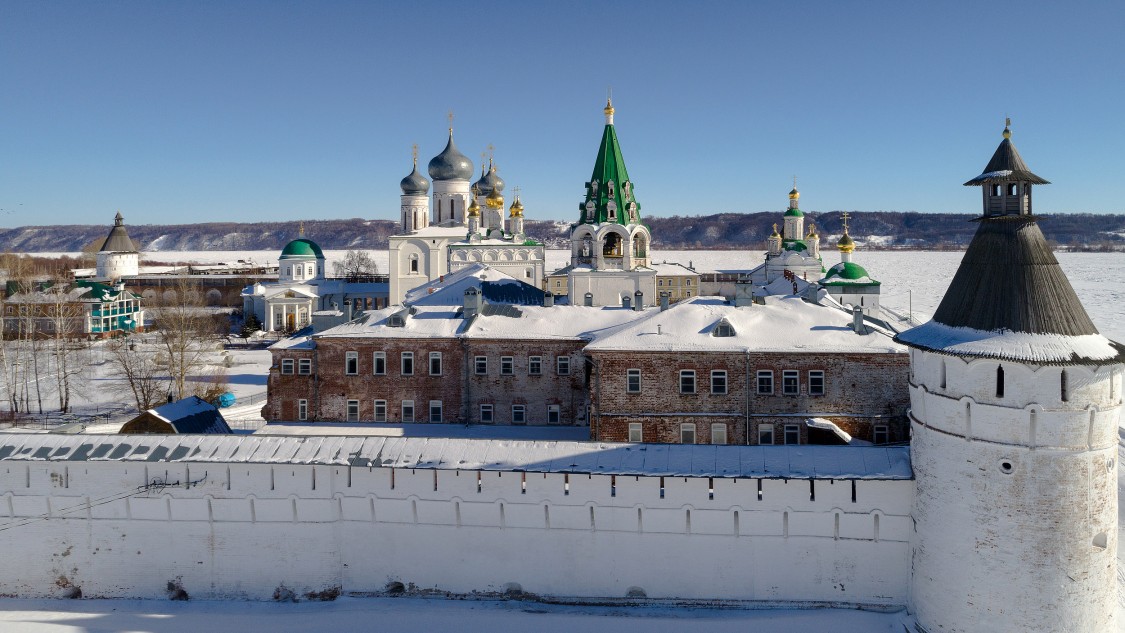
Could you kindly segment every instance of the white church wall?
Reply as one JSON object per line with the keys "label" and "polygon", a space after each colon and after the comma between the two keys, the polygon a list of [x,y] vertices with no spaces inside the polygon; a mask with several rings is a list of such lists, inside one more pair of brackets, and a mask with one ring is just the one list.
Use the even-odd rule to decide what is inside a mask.
{"label": "white church wall", "polygon": [[[79,585],[86,596],[164,597],[169,582],[180,583],[192,597],[244,597],[267,600],[281,583],[302,593],[338,586],[345,591],[381,591],[392,581],[459,592],[503,591],[507,583],[518,582],[525,591],[552,595],[623,597],[631,587],[642,587],[649,597],[664,597],[906,604],[910,574],[912,482],[688,478],[364,468],[300,464],[92,462],[8,462],[0,472],[0,520],[18,542],[0,568],[0,592],[24,596],[58,596],[64,586]],[[181,483],[143,488],[155,480]]]}

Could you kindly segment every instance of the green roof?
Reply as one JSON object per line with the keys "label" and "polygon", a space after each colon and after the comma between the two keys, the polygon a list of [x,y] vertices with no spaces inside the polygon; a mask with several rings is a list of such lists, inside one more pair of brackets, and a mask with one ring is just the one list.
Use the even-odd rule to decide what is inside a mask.
{"label": "green roof", "polygon": [[303,258],[307,257],[319,259],[324,259],[323,253],[320,247],[314,242],[305,238],[299,238],[288,243],[283,250],[281,254],[281,258]]}
{"label": "green roof", "polygon": [[796,208],[789,208],[784,214],[785,217],[804,217],[804,213],[800,209]]}
{"label": "green roof", "polygon": [[880,285],[880,282],[871,279],[867,271],[860,265],[850,262],[841,262],[828,270],[827,274],[821,283],[824,285],[850,285],[854,284],[863,285]]}
{"label": "green roof", "polygon": [[785,250],[794,251],[804,251],[808,250],[806,245],[803,241],[797,240],[785,240],[784,246]]}
{"label": "green roof", "polygon": [[[633,186],[628,175],[613,124],[606,124],[592,175],[586,186],[587,190],[585,200],[579,206],[580,212],[579,224],[595,224],[609,221],[608,204],[610,197],[608,184],[611,180],[614,184],[614,195],[613,199],[617,206],[616,216],[613,222],[625,225],[633,223],[640,223],[640,214],[641,206],[634,196]],[[629,221],[628,203],[636,203],[636,222]],[[586,204],[594,202],[595,209],[587,221]],[[597,193],[592,192],[590,184],[597,182]],[[628,193],[624,188],[625,183],[629,183]]]}

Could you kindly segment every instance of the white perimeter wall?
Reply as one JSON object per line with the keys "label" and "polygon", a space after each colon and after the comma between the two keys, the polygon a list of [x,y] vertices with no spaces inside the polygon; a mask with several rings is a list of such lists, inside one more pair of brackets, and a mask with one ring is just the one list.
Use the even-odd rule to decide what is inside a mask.
{"label": "white perimeter wall", "polygon": [[[344,592],[382,592],[389,581],[456,592],[503,591],[509,582],[543,595],[622,597],[635,586],[651,597],[906,604],[910,579],[913,481],[856,481],[852,481],[686,478],[365,468],[281,464],[5,461],[0,468],[0,531],[7,545],[0,571],[0,594],[53,597],[69,586],[80,586],[84,596],[164,597],[168,582],[178,580],[192,597],[269,599],[280,584],[301,592],[340,586]],[[172,482],[203,480],[197,485],[136,490],[154,478]]]}

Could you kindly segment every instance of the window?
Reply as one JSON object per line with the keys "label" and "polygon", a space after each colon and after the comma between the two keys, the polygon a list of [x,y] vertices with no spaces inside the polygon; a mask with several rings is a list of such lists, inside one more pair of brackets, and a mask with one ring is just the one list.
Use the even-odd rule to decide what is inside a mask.
{"label": "window", "polygon": [[886,444],[889,440],[889,429],[887,425],[875,425],[873,431],[873,444]]}
{"label": "window", "polygon": [[770,424],[761,424],[758,428],[758,445],[774,445],[774,425]]}
{"label": "window", "polygon": [[414,404],[413,400],[403,400],[401,406],[401,421],[404,423],[414,422]]}
{"label": "window", "polygon": [[713,329],[712,336],[717,337],[731,337],[735,336],[735,330],[725,318],[719,321]]}
{"label": "window", "polygon": [[480,404],[480,423],[490,424],[493,423],[493,404]]}
{"label": "window", "polygon": [[772,395],[774,392],[774,376],[772,371],[764,370],[757,371],[757,393],[761,395]]}
{"label": "window", "polygon": [[359,400],[347,400],[347,421],[359,421]]}
{"label": "window", "polygon": [[348,351],[345,356],[345,371],[346,375],[358,375],[358,352],[354,352]]}
{"label": "window", "polygon": [[1003,398],[1005,390],[1005,381],[1004,370],[1002,366],[998,366],[996,376],[996,398]]}
{"label": "window", "polygon": [[643,442],[643,423],[629,423],[628,430],[628,442]]}
{"label": "window", "polygon": [[558,424],[560,421],[560,405],[556,404],[552,404],[547,406],[547,424]]}
{"label": "window", "polygon": [[530,375],[541,375],[542,371],[542,356],[529,356],[528,373]]}
{"label": "window", "polygon": [[695,444],[695,439],[696,425],[693,423],[682,423],[680,427],[680,440],[681,444]]}
{"label": "window", "polygon": [[442,400],[431,400],[429,403],[429,422],[434,423],[440,423],[443,421],[442,416]]}
{"label": "window", "polygon": [[713,423],[711,426],[711,444],[727,444],[727,425],[723,423]]}
{"label": "window", "polygon": [[303,375],[311,375],[312,359],[298,359],[298,374]]}
{"label": "window", "polygon": [[727,393],[727,372],[724,370],[716,370],[711,372],[711,394],[722,395]]}
{"label": "window", "polygon": [[522,404],[514,404],[512,407],[512,424],[526,424],[526,406]]}
{"label": "window", "polygon": [[696,391],[696,387],[695,383],[696,377],[694,370],[680,370],[680,393],[685,394],[694,394]]}
{"label": "window", "polygon": [[487,356],[476,356],[474,360],[474,366],[476,374],[481,375],[487,374]]}
{"label": "window", "polygon": [[787,445],[795,445],[800,443],[800,429],[799,425],[791,424],[786,424],[784,430],[784,443]]}
{"label": "window", "polygon": [[429,375],[442,375],[442,356],[441,352],[429,352]]}
{"label": "window", "polygon": [[500,371],[501,375],[512,375],[514,372],[514,358],[510,356],[502,356],[500,360]]}
{"label": "window", "polygon": [[626,393],[640,393],[641,389],[641,373],[639,369],[627,369],[627,378]]}
{"label": "window", "polygon": [[387,422],[387,404],[385,400],[374,400],[374,422]]}
{"label": "window", "polygon": [[412,256],[410,260],[410,273],[415,274],[419,273],[419,265],[418,260],[416,256]]}
{"label": "window", "polygon": [[281,374],[294,374],[294,361],[291,359],[283,359],[281,362]]}
{"label": "window", "polygon": [[570,360],[569,356],[560,356],[556,358],[557,375],[570,375]]}
{"label": "window", "polygon": [[825,394],[825,373],[821,370],[808,371],[808,391],[809,395],[814,395],[819,396]]}
{"label": "window", "polygon": [[298,409],[297,416],[298,420],[302,421],[307,420],[308,414],[308,401],[305,399],[299,399],[298,402]]}
{"label": "window", "polygon": [[796,370],[784,370],[783,374],[782,394],[786,395],[799,395],[799,372]]}
{"label": "window", "polygon": [[412,352],[401,352],[401,375],[413,375],[414,371],[414,358]]}
{"label": "window", "polygon": [[373,353],[373,375],[386,375],[386,352],[379,351]]}

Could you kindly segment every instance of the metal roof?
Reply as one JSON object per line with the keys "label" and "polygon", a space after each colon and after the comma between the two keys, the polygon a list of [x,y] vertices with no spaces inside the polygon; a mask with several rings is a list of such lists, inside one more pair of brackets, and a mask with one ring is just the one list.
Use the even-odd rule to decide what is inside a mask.
{"label": "metal roof", "polygon": [[168,435],[84,435],[6,434],[0,437],[0,461],[114,461],[299,464],[454,470],[515,471],[585,474],[743,478],[841,479],[907,480],[913,478],[908,447],[670,445],[585,442],[322,436]]}

